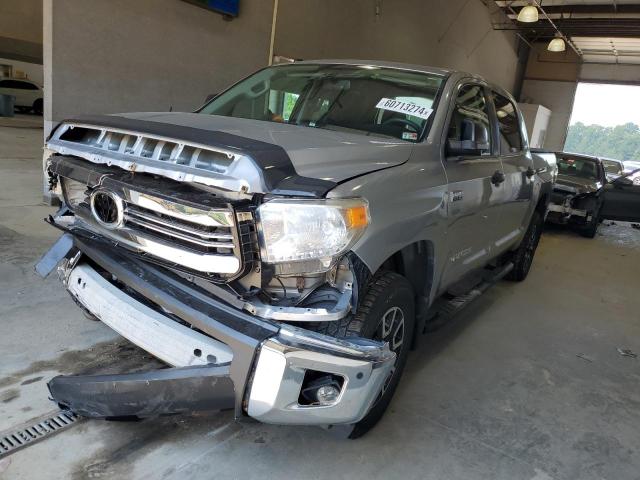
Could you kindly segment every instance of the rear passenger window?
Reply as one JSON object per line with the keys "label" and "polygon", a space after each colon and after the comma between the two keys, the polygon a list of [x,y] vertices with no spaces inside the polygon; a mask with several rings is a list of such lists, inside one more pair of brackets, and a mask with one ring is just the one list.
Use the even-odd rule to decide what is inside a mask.
{"label": "rear passenger window", "polygon": [[491,153],[491,140],[488,103],[482,85],[468,84],[461,87],[456,98],[453,115],[449,126],[447,147],[449,156],[467,156],[486,155]]}
{"label": "rear passenger window", "polygon": [[503,96],[494,92],[493,99],[497,115],[499,128],[500,140],[500,155],[506,155],[516,153],[521,151],[523,147],[520,125],[515,106],[510,100]]}

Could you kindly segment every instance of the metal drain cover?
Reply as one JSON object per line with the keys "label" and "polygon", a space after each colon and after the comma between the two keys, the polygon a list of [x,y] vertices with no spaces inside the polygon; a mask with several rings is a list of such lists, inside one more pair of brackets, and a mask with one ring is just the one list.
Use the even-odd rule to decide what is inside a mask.
{"label": "metal drain cover", "polygon": [[15,428],[0,433],[0,458],[6,456],[56,433],[66,429],[81,420],[81,417],[70,411],[55,411],[40,417]]}

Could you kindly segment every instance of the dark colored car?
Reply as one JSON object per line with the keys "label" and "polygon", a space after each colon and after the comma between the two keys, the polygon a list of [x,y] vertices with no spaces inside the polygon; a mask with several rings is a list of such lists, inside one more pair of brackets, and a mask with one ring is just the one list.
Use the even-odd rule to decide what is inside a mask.
{"label": "dark colored car", "polygon": [[550,222],[572,225],[586,238],[594,238],[600,221],[607,219],[640,222],[640,185],[635,185],[632,179],[640,169],[622,172],[608,178],[604,161],[596,157],[564,152],[556,152],[558,175],[553,190],[547,218]]}

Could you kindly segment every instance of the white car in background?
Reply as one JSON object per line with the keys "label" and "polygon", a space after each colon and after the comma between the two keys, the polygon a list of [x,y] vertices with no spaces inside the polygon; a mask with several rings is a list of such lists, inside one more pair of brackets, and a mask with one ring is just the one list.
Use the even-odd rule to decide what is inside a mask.
{"label": "white car in background", "polygon": [[37,114],[42,114],[43,110],[43,88],[36,83],[29,80],[4,77],[0,79],[0,94],[11,95],[15,97],[15,106],[18,110],[25,111],[32,111]]}

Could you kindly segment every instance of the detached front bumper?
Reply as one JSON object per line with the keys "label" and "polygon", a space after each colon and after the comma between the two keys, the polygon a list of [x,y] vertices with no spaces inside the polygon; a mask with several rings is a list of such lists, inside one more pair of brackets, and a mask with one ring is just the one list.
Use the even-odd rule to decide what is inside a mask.
{"label": "detached front bumper", "polygon": [[[92,417],[146,417],[166,414],[199,412],[234,408],[237,416],[245,414],[267,423],[317,425],[356,423],[365,415],[378,395],[395,362],[395,354],[379,342],[358,338],[338,339],[288,325],[263,320],[240,311],[216,299],[178,276],[99,243],[90,245],[75,237],[73,246],[83,254],[76,265],[61,267],[67,289],[77,302],[127,339],[169,364],[172,368],[142,373],[94,376],[59,376],[51,380],[49,388],[54,401],[82,415]],[[323,375],[339,379],[340,393],[332,403],[321,405],[302,401],[301,393],[310,379]]]}

